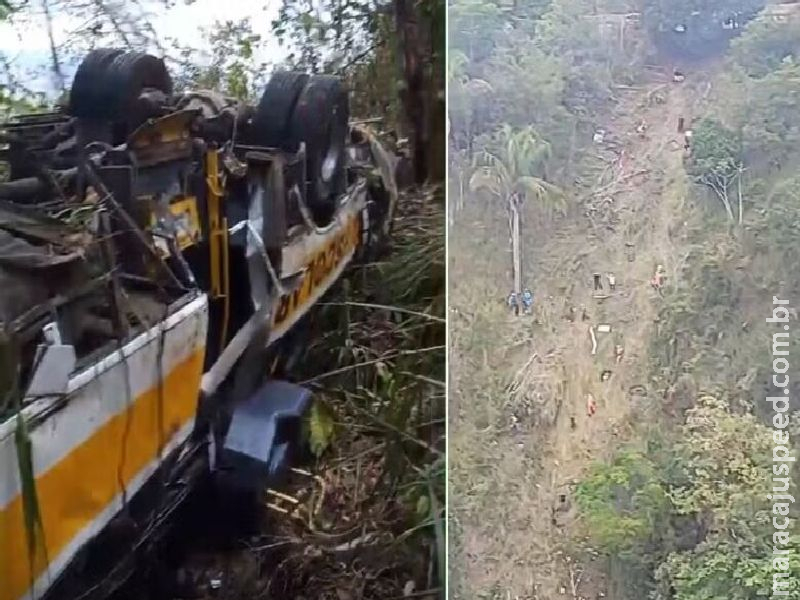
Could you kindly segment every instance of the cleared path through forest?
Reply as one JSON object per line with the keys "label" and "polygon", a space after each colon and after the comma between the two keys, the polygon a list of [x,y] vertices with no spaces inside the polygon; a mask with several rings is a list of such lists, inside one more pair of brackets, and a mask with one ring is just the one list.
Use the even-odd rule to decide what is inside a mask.
{"label": "cleared path through forest", "polygon": [[[562,232],[552,244],[540,249],[532,248],[532,264],[537,266],[540,297],[566,298],[579,309],[575,322],[554,318],[548,321],[556,329],[535,340],[535,348],[554,348],[561,361],[561,405],[542,458],[542,484],[537,493],[536,530],[551,542],[545,546],[557,550],[577,533],[574,507],[570,497],[573,484],[581,479],[594,461],[609,457],[628,437],[628,424],[636,420],[636,395],[648,392],[648,349],[662,297],[648,284],[658,264],[665,265],[668,286],[686,258],[679,238],[684,186],[683,137],[677,130],[679,116],[690,117],[691,81],[682,84],[658,85],[627,94],[607,127],[608,135],[620,144],[619,159],[613,164],[608,175],[592,191],[588,204],[598,208],[587,215],[584,222]],[[563,554],[551,553],[535,563],[541,588],[537,595],[541,600],[562,597],[562,589],[583,598],[610,597],[601,571],[589,565],[576,565]],[[611,333],[597,333],[597,351],[593,356],[588,327],[609,324]],[[592,273],[602,273],[605,299],[593,299]],[[587,393],[598,402],[595,416],[587,415]],[[609,291],[605,273],[616,275],[616,290]],[[623,360],[617,364],[614,350],[617,343],[624,348]],[[581,320],[580,306],[585,304],[590,321]],[[604,369],[613,372],[608,382],[600,381]],[[636,130],[643,122],[647,126],[643,134]]]}
{"label": "cleared path through forest", "polygon": [[[495,525],[496,535],[488,536],[490,515],[484,527],[465,525],[463,539],[466,576],[473,590],[503,589],[502,597],[536,600],[614,598],[600,561],[570,555],[567,550],[581,531],[571,492],[595,461],[609,457],[630,437],[629,425],[637,419],[637,395],[655,394],[648,384],[648,348],[657,326],[657,315],[663,298],[648,284],[658,264],[665,265],[668,286],[687,258],[683,245],[683,209],[687,188],[683,164],[683,135],[677,131],[680,115],[690,124],[691,109],[705,83],[699,75],[682,82],[646,85],[623,91],[616,109],[601,126],[607,131],[603,144],[596,144],[598,168],[582,190],[574,189],[572,202],[582,202],[581,217],[565,219],[544,239],[523,228],[523,269],[536,297],[533,331],[520,342],[519,328],[530,328],[531,317],[509,317],[496,327],[508,330],[515,357],[504,376],[517,379],[509,388],[516,397],[512,404],[527,403],[546,416],[532,434],[517,437],[520,455],[535,457],[536,474],[524,477],[534,488],[523,490],[519,504],[504,506],[502,497],[497,500],[497,513],[506,517]],[[495,472],[520,470],[520,459],[510,452],[506,462],[494,466]],[[605,299],[593,299],[592,274],[602,273]],[[593,356],[589,326],[611,325],[611,333],[597,333],[597,351]],[[597,401],[597,414],[587,416],[587,393]],[[616,275],[616,290],[608,291],[607,272]],[[578,310],[573,323],[565,317],[571,305]],[[624,358],[617,364],[615,345],[624,347]],[[611,370],[611,380],[601,382],[601,372]],[[581,319],[581,306],[585,306],[589,321]],[[450,364],[458,369],[458,356]],[[523,528],[508,523],[525,523]]]}

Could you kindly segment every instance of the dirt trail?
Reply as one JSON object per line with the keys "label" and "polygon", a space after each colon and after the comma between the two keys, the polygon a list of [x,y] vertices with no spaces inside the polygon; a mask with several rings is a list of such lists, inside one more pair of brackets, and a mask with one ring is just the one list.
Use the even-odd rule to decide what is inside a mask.
{"label": "dirt trail", "polygon": [[[665,266],[669,282],[681,263],[680,222],[682,195],[677,192],[683,177],[683,136],[677,132],[678,116],[690,117],[691,81],[682,85],[652,86],[625,97],[606,129],[621,147],[620,158],[610,170],[613,185],[601,183],[593,188],[591,203],[603,207],[561,233],[554,244],[531,250],[528,265],[536,265],[538,295],[552,305],[539,308],[557,317],[562,302],[579,308],[574,324],[563,318],[550,319],[551,331],[535,340],[535,347],[555,348],[563,372],[561,406],[542,452],[541,486],[535,495],[534,530],[546,539],[545,548],[558,548],[577,531],[569,493],[573,484],[580,479],[594,461],[607,457],[626,440],[628,424],[635,419],[630,389],[647,385],[647,352],[661,299],[648,283],[658,263]],[[579,598],[610,597],[602,575],[589,565],[572,566],[559,551],[541,557],[550,568],[540,568],[534,599],[563,598],[562,591]],[[597,355],[592,355],[589,327],[609,323],[612,333],[597,333]],[[604,300],[593,299],[592,273],[603,273]],[[610,226],[590,224],[602,210],[613,218]],[[587,415],[587,393],[598,402],[595,416]],[[614,350],[616,343],[624,348],[624,359],[617,365]],[[606,275],[609,271],[616,276],[616,291],[610,291]],[[602,383],[600,375],[605,368],[613,372],[610,380]],[[581,305],[587,308],[589,321],[581,320]],[[664,103],[651,102],[657,92],[663,94]],[[643,135],[636,130],[642,120],[648,126]],[[565,298],[562,289],[572,293]],[[565,263],[575,271],[565,270]]]}
{"label": "dirt trail", "polygon": [[[699,77],[680,84],[655,84],[628,91],[606,123],[606,143],[596,147],[608,164],[592,174],[583,200],[588,208],[581,218],[565,219],[545,238],[523,238],[524,271],[535,294],[535,325],[529,317],[502,316],[488,307],[482,319],[504,343],[502,358],[472,361],[460,350],[481,319],[461,323],[458,314],[452,327],[451,369],[458,426],[451,429],[451,452],[471,452],[469,445],[489,431],[479,419],[471,419],[471,436],[456,430],[477,405],[466,400],[477,393],[461,386],[471,375],[452,372],[461,368],[492,373],[492,377],[517,377],[509,402],[516,414],[521,406],[534,406],[535,423],[519,427],[511,420],[517,435],[489,439],[493,463],[479,465],[486,470],[471,487],[478,493],[487,487],[496,489],[494,502],[485,502],[486,520],[473,521],[463,531],[462,552],[469,590],[495,589],[493,598],[535,600],[614,598],[599,563],[576,564],[577,557],[566,558],[566,548],[579,532],[571,491],[595,461],[608,457],[628,439],[630,425],[637,417],[631,389],[648,389],[648,348],[658,324],[656,318],[662,299],[649,285],[657,264],[664,264],[669,282],[679,272],[688,252],[684,247],[683,206],[686,182],[683,167],[683,135],[677,132],[679,115],[690,123],[692,109],[707,83]],[[473,298],[484,287],[491,296],[502,275],[495,272],[491,281],[473,280],[463,292]],[[476,267],[468,261],[481,259],[473,253],[472,258],[452,256],[450,276]],[[597,333],[597,355],[592,355],[589,327],[609,323],[612,333]],[[603,273],[604,300],[593,299],[592,274]],[[587,416],[587,392],[597,400],[597,413]],[[618,365],[613,354],[616,343],[624,347],[624,359]],[[616,275],[616,291],[608,291],[607,271]],[[453,477],[468,477],[455,458]],[[578,310],[574,323],[564,318],[570,305]],[[459,497],[451,500],[452,513],[459,519]],[[459,303],[459,289],[451,295],[451,305],[470,307]],[[600,373],[607,368],[613,372],[610,380],[602,383]],[[585,306],[590,320],[581,320],[581,306]],[[636,131],[642,120],[648,126],[644,134]]]}
{"label": "dirt trail", "polygon": [[[587,231],[579,229],[565,239],[565,244],[574,249],[583,247],[589,254],[580,253],[581,264],[576,276],[566,280],[563,271],[543,260],[546,272],[542,282],[578,283],[572,297],[572,305],[585,305],[590,318],[589,322],[559,323],[554,336],[562,345],[564,365],[568,380],[567,391],[553,434],[559,477],[567,480],[580,474],[585,464],[585,453],[595,458],[608,444],[615,426],[624,424],[629,412],[627,393],[630,387],[647,383],[640,379],[650,336],[660,299],[649,283],[657,264],[664,264],[669,278],[675,271],[675,245],[669,233],[675,214],[668,187],[680,173],[682,152],[668,143],[679,138],[676,131],[677,116],[685,112],[682,88],[674,88],[666,105],[647,109],[645,120],[652,125],[646,139],[639,139],[628,120],[616,119],[608,129],[626,137],[625,153],[634,157],[617,176],[625,178],[625,173],[647,172],[614,187],[613,206],[620,220],[618,225],[587,241]],[[598,348],[595,357],[590,353],[591,341],[588,327],[608,323],[612,330],[610,334],[596,333]],[[594,271],[603,273],[604,300],[593,299],[591,284]],[[586,415],[586,393],[591,393],[598,402],[598,411],[594,419]],[[625,353],[622,363],[616,364],[613,350],[617,342],[624,347]],[[608,271],[614,273],[617,279],[615,292],[610,290],[605,275]],[[599,381],[602,369],[612,370],[612,379],[605,383]],[[585,452],[575,452],[575,443],[578,439]],[[575,430],[571,428],[570,417],[575,417]],[[642,112],[622,107],[629,114]],[[550,254],[553,250],[545,248],[543,254]],[[558,296],[548,289],[548,295]]]}

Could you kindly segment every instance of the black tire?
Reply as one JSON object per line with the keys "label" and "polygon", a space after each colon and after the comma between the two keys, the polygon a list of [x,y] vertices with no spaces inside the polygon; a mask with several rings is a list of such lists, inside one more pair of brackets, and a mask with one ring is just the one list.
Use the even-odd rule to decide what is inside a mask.
{"label": "black tire", "polygon": [[94,118],[98,112],[108,106],[112,99],[111,90],[104,82],[109,64],[125,51],[121,49],[105,49],[95,49],[88,53],[77,69],[70,92],[68,108],[68,114],[81,118]]}
{"label": "black tire", "polygon": [[167,95],[172,94],[172,82],[163,60],[143,53],[135,52],[126,53],[121,50],[100,49],[90,52],[81,64],[75,77],[70,98],[70,114],[79,117],[107,120],[118,124],[125,123],[129,130],[139,125],[147,117],[138,107],[138,98],[142,91],[148,88],[156,89]]}
{"label": "black tire", "polygon": [[340,193],[345,185],[346,143],[349,133],[349,104],[347,92],[338,78],[331,76],[318,75],[312,76],[300,96],[292,116],[289,136],[293,143],[306,142],[307,188],[306,200],[313,206],[328,205],[332,195]]}
{"label": "black tire", "polygon": [[273,74],[267,84],[256,109],[248,135],[248,141],[253,144],[280,149],[290,152],[297,152],[298,141],[290,138],[290,121],[299,97],[309,80],[309,74],[284,71],[278,71]]}
{"label": "black tire", "polygon": [[155,89],[161,91],[167,96],[171,95],[173,88],[172,81],[163,60],[144,53],[130,52],[116,57],[108,66],[107,77],[107,83],[112,91],[114,99],[110,107],[112,114],[108,116],[115,120],[125,117],[131,127],[139,126],[146,117],[139,108],[139,95],[146,89]]}

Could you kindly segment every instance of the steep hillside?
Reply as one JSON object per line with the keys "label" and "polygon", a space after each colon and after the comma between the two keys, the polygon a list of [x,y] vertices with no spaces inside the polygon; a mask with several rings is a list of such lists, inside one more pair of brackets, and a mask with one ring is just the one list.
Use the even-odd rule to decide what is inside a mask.
{"label": "steep hillside", "polygon": [[[480,192],[467,193],[450,231],[451,377],[451,589],[460,597],[555,599],[564,597],[662,600],[755,599],[772,586],[769,489],[772,408],[764,397],[781,393],[772,381],[772,336],[777,326],[764,322],[773,309],[773,296],[795,302],[800,278],[792,270],[798,241],[795,118],[799,108],[789,22],[752,23],[730,53],[685,70],[686,81],[672,82],[672,69],[632,68],[630,83],[613,78],[603,110],[576,120],[573,176],[568,179],[542,171],[537,174],[560,185],[567,209],[548,217],[540,195],[527,195],[522,218],[523,279],[535,294],[533,315],[516,317],[504,304],[512,283],[505,204]],[[686,155],[678,118],[694,133],[692,155]],[[727,177],[723,197],[709,184],[711,175]],[[650,284],[660,264],[667,278],[659,291]],[[796,390],[797,370],[789,366],[789,391]],[[593,290],[593,273],[602,274],[603,292]],[[609,291],[608,272],[615,275],[616,287]],[[732,204],[729,220],[721,198]]]}

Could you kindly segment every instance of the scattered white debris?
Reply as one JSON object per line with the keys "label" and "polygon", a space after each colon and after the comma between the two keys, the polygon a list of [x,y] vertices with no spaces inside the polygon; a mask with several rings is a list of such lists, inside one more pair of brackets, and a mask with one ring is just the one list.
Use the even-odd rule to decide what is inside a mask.
{"label": "scattered white debris", "polygon": [[615,347],[615,354],[616,362],[619,364],[622,360],[624,356],[624,348],[622,345],[618,344]]}

